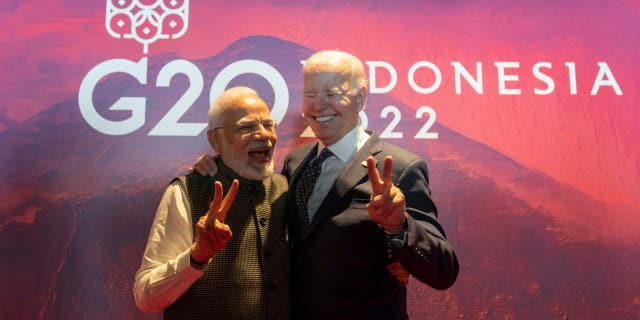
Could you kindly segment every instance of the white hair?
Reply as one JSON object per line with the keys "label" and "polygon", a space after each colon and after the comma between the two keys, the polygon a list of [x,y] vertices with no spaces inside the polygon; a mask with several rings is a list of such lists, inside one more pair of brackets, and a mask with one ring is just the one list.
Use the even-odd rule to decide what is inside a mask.
{"label": "white hair", "polygon": [[262,99],[259,96],[256,91],[248,87],[242,86],[236,86],[226,90],[219,96],[216,99],[209,109],[208,114],[208,118],[209,130],[213,130],[221,125],[223,120],[222,117],[222,113],[225,109],[233,104],[235,100],[241,97],[251,97],[260,100]]}
{"label": "white hair", "polygon": [[303,68],[303,73],[306,73],[313,64],[328,64],[332,65],[336,68],[335,71],[343,75],[348,77],[350,85],[355,89],[359,89],[367,86],[367,80],[362,62],[355,56],[347,52],[335,50],[323,50],[315,53],[308,58]]}

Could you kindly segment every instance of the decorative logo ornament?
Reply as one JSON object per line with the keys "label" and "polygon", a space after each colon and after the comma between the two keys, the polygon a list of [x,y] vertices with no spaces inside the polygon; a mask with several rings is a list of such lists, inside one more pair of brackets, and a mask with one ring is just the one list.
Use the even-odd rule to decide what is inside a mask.
{"label": "decorative logo ornament", "polygon": [[109,34],[115,38],[134,39],[143,45],[143,53],[148,54],[148,45],[159,39],[176,39],[185,34],[188,27],[188,4],[189,0],[107,0],[105,27]]}

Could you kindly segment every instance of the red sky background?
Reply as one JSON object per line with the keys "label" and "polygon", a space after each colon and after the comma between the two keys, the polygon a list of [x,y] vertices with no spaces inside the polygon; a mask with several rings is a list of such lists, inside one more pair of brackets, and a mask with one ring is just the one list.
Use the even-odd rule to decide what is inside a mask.
{"label": "red sky background", "polygon": [[[550,1],[531,3],[523,1],[427,1],[417,4],[412,1],[318,1],[291,4],[287,1],[259,1],[249,5],[217,1],[191,1],[188,32],[181,39],[152,43],[149,49],[149,57],[170,51],[191,60],[213,56],[238,38],[253,35],[270,35],[318,50],[336,48],[352,52],[364,60],[383,60],[392,64],[398,72],[398,85],[388,95],[416,108],[423,105],[433,106],[437,113],[437,121],[469,138],[479,141],[522,164],[578,189],[598,200],[620,205],[635,213],[640,206],[640,146],[636,138],[640,132],[638,62],[640,19],[640,3],[636,1]],[[77,93],[82,78],[93,66],[108,59],[125,58],[137,61],[142,57],[142,46],[133,40],[114,39],[105,32],[105,2],[99,1],[8,1],[0,13],[0,84],[0,133]],[[406,74],[412,64],[422,60],[434,62],[442,71],[443,83],[436,93],[428,95],[415,93],[407,83]],[[450,61],[460,61],[471,71],[476,61],[483,62],[484,93],[480,95],[463,83],[463,95],[455,95]],[[498,95],[494,61],[518,61],[520,82],[514,86],[522,90],[522,95]],[[547,72],[557,85],[552,95],[534,96],[532,88],[544,86],[530,72],[533,63],[551,61],[553,69]],[[596,96],[589,95],[601,61],[607,62],[623,92],[619,97],[608,87],[603,87]],[[575,62],[578,93],[570,96],[565,62]]]}

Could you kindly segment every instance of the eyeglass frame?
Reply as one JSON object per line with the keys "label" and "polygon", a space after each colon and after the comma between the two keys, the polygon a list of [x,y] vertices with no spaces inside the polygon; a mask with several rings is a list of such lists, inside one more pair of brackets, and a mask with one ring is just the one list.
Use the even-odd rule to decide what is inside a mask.
{"label": "eyeglass frame", "polygon": [[[236,123],[234,126],[234,132],[241,135],[254,134],[258,131],[258,126],[262,126],[263,129],[268,132],[273,133],[275,132],[275,128],[277,125],[277,121],[270,119],[264,119],[261,121],[248,121]],[[218,126],[213,129],[214,131],[220,129],[224,129],[226,126]]]}

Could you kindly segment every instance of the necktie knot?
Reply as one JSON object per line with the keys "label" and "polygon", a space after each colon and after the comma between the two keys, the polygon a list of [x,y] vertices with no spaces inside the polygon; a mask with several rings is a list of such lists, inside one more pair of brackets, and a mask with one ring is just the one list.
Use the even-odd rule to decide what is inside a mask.
{"label": "necktie knot", "polygon": [[327,147],[323,148],[319,155],[312,161],[315,163],[320,163],[320,164],[329,157],[333,155],[333,154]]}

